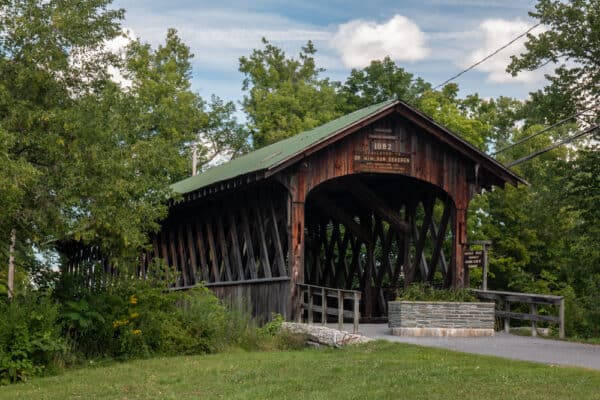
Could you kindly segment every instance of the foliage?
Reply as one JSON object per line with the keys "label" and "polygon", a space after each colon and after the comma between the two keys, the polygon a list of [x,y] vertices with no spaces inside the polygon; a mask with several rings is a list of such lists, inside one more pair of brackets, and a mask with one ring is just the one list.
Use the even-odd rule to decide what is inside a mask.
{"label": "foliage", "polygon": [[390,57],[386,57],[382,60],[373,60],[370,65],[361,70],[353,69],[344,83],[338,89],[338,100],[340,111],[344,114],[381,102],[392,99],[401,100],[413,105],[418,104],[418,98],[422,93],[431,88],[431,85],[407,72],[396,64]]}
{"label": "foliage", "polygon": [[200,164],[207,165],[214,162],[218,158],[231,158],[242,154],[250,150],[249,135],[248,129],[243,125],[238,122],[235,116],[236,108],[233,102],[225,102],[217,96],[213,95],[209,104],[205,108],[205,112],[207,121],[199,135],[202,146],[199,147]]}
{"label": "foliage", "polygon": [[355,399],[395,399],[399,397],[422,400],[472,400],[484,398],[500,398],[541,400],[546,399],[597,399],[597,389],[600,385],[600,372],[588,369],[559,367],[542,363],[532,363],[397,343],[378,341],[369,344],[338,349],[319,349],[300,351],[255,352],[251,353],[237,351],[205,356],[170,357],[135,361],[100,367],[89,367],[71,371],[61,375],[3,388],[2,399],[15,399],[44,398],[48,400],[59,400],[84,394],[86,398],[101,399],[129,398],[154,399],[158,395],[180,399],[197,399],[200,393],[203,398],[247,399],[251,398],[320,399],[350,398]]}
{"label": "foliage", "polygon": [[122,359],[151,356],[159,354],[166,355],[209,353],[219,351],[230,345],[235,345],[244,335],[247,323],[240,322],[235,312],[227,309],[208,289],[200,287],[189,291],[165,292],[164,287],[158,283],[124,280],[98,291],[89,291],[79,295],[78,299],[65,301],[62,314],[62,318],[66,334],[70,341],[75,352],[86,358],[95,357],[114,357]]}
{"label": "foliage", "polygon": [[407,288],[401,291],[397,299],[400,301],[429,301],[452,302],[477,302],[479,301],[472,291],[468,289],[438,289],[426,283],[413,283]]}
{"label": "foliage", "polygon": [[[207,161],[205,145],[211,145],[211,151],[238,154],[246,149],[247,131],[234,120],[235,107],[215,97],[208,104],[190,88],[192,53],[172,29],[168,31],[164,43],[155,48],[129,36],[120,26],[125,11],[111,8],[110,0],[23,1],[9,0],[0,4],[0,248],[7,249],[10,230],[16,229],[18,247],[25,250],[17,252],[17,270],[23,275],[24,254],[60,251],[64,242],[76,242],[97,247],[115,264],[127,264],[147,245],[148,233],[158,229],[158,221],[166,216],[168,198],[172,196],[169,184],[190,174],[189,148],[200,132],[207,141],[200,143],[201,162]],[[123,35],[130,41],[124,49],[115,51],[107,44]],[[2,249],[0,261],[4,266],[7,256]]]}
{"label": "foliage", "polygon": [[526,52],[517,56],[513,56],[507,70],[514,75],[526,70],[536,70],[551,61],[556,67],[553,74],[548,74],[549,84],[544,89],[532,94],[531,109],[540,117],[550,123],[596,102],[600,94],[600,56],[598,52],[600,48],[600,25],[597,21],[600,17],[600,4],[595,0],[574,0],[567,2],[556,0],[539,0],[532,15],[548,29],[537,35],[529,35],[525,44]]}
{"label": "foliage", "polygon": [[59,307],[49,296],[36,293],[31,293],[16,297],[12,302],[0,301],[0,349],[0,385],[13,382],[24,381],[33,376],[38,375],[58,361],[66,348],[66,344],[60,333],[60,324],[58,323]]}
{"label": "foliage", "polygon": [[264,49],[254,49],[250,56],[240,58],[239,70],[244,74],[242,89],[248,93],[244,98],[242,104],[248,118],[248,125],[252,133],[254,147],[258,148],[315,127],[331,120],[338,116],[334,86],[330,81],[319,76],[323,70],[316,67],[314,57],[316,49],[310,41],[303,47],[297,59],[287,57],[284,51],[263,38]]}

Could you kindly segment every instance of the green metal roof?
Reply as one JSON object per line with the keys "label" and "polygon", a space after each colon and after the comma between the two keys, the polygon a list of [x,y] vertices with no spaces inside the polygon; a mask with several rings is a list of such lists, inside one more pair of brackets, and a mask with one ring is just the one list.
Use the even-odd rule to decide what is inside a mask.
{"label": "green metal roof", "polygon": [[170,187],[176,192],[183,194],[191,192],[216,183],[251,173],[270,169],[286,161],[292,157],[308,149],[314,145],[332,136],[350,126],[397,103],[397,100],[390,100],[355,111],[315,128],[256,150],[218,166],[209,169],[202,173],[175,183]]}

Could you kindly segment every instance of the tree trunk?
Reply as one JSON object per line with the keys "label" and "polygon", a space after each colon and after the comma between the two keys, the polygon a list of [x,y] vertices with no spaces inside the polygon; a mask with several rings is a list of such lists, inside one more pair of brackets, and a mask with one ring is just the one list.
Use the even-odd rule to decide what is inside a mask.
{"label": "tree trunk", "polygon": [[16,231],[14,228],[11,230],[10,245],[9,249],[8,272],[8,299],[12,299],[14,295],[14,258],[16,238]]}

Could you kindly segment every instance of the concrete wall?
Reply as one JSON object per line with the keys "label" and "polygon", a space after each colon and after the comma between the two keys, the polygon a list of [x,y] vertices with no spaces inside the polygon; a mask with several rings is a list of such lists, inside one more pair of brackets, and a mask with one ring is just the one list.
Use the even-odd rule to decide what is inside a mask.
{"label": "concrete wall", "polygon": [[466,302],[430,302],[408,301],[394,301],[388,303],[388,314],[389,324],[393,334],[403,336],[492,336],[494,332],[494,303]]}

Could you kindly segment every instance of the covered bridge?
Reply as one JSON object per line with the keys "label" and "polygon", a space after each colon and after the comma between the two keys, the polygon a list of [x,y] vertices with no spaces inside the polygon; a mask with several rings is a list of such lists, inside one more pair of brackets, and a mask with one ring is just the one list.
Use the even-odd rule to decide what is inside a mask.
{"label": "covered bridge", "polygon": [[183,199],[173,204],[159,234],[153,237],[153,249],[144,256],[141,269],[146,270],[152,258],[159,257],[178,271],[176,286],[187,287],[203,282],[221,297],[243,298],[256,316],[266,318],[275,311],[289,318],[298,313],[299,284],[359,290],[362,294],[361,313],[365,319],[385,316],[387,302],[399,286],[418,280],[435,281],[450,287],[468,286],[468,270],[463,267],[463,252],[466,241],[466,214],[469,202],[475,193],[493,186],[516,185],[521,179],[496,161],[420,112],[400,101],[387,101],[354,112],[311,130],[262,148],[174,184],[173,188]]}

